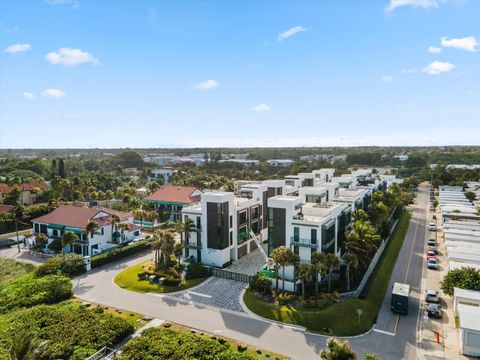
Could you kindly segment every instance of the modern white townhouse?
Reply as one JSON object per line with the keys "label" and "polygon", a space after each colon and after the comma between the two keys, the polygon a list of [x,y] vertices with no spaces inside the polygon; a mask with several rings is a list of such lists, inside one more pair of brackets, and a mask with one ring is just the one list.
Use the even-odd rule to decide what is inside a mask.
{"label": "modern white townhouse", "polygon": [[[47,235],[48,239],[46,247],[54,241],[61,241],[62,235],[66,232],[72,232],[78,235],[78,241],[64,248],[63,252],[73,252],[84,256],[96,254],[108,249],[116,247],[121,244],[144,238],[139,227],[133,224],[133,216],[129,213],[114,210],[106,208],[88,208],[69,205],[61,205],[50,213],[32,220],[34,235],[41,233]],[[86,234],[85,230],[86,226],[90,221],[97,223],[99,227],[95,233],[91,234]],[[112,215],[117,215],[121,221],[112,225]]]}
{"label": "modern white townhouse", "polygon": [[[195,225],[195,230],[188,234],[184,240],[184,254],[186,258],[214,267],[225,267],[256,249],[259,244],[268,242],[268,255],[277,247],[284,246],[291,248],[299,257],[301,261],[309,262],[313,252],[328,252],[343,255],[346,230],[351,221],[353,212],[358,208],[366,209],[370,206],[372,191],[386,189],[386,182],[377,179],[368,185],[351,184],[351,189],[342,188],[338,182],[334,182],[334,169],[320,169],[313,172],[287,176],[282,180],[250,181],[236,181],[235,192],[224,192],[216,191],[201,193],[196,202],[182,208],[183,222],[188,218],[192,219]],[[293,267],[286,271],[286,279],[293,279]],[[353,175],[349,180],[357,179],[357,175]]]}

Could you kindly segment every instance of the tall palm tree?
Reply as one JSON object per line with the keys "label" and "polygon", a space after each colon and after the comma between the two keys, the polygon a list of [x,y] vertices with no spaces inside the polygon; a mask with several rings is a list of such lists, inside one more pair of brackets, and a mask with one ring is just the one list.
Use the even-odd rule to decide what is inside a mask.
{"label": "tall palm tree", "polygon": [[[288,248],[284,246],[281,246],[273,250],[272,254],[272,258],[278,265],[278,266],[282,268],[282,288],[284,291],[285,287],[285,268],[290,265],[293,265],[295,261],[295,256],[291,249]],[[277,290],[278,288],[278,282],[277,284]]]}
{"label": "tall palm tree", "polygon": [[358,267],[359,263],[358,257],[354,253],[348,252],[346,252],[343,258],[345,262],[346,266],[347,289],[347,291],[350,291],[350,269],[352,268],[356,269]]}
{"label": "tall palm tree", "polygon": [[322,253],[316,252],[312,254],[311,261],[311,262],[314,268],[315,282],[314,287],[315,285],[315,300],[319,299],[318,298],[319,291],[318,286],[319,278],[318,280],[319,273],[322,277],[327,271],[326,264],[326,262],[324,259],[326,254]]}
{"label": "tall palm tree", "polygon": [[268,261],[268,264],[269,268],[273,267],[275,272],[276,284],[276,289],[278,289],[279,277],[280,261],[281,255],[279,251],[276,250],[279,248],[277,248],[273,250],[271,255]]}
{"label": "tall palm tree", "polygon": [[125,231],[129,230],[129,224],[125,223],[120,223],[118,226],[121,232],[121,237],[123,243],[125,240]]}
{"label": "tall palm tree", "polygon": [[120,218],[117,214],[112,214],[110,218],[111,226],[112,242],[113,240],[113,235],[116,224],[120,223],[121,219]]}
{"label": "tall palm tree", "polygon": [[78,235],[73,232],[69,231],[67,231],[61,236],[62,252],[63,253],[66,246],[74,244],[79,238],[78,239]]}
{"label": "tall palm tree", "polygon": [[180,243],[175,243],[173,252],[175,256],[177,259],[179,265],[180,265],[181,259],[181,257],[183,253],[183,245]]}
{"label": "tall palm tree", "polygon": [[330,253],[326,253],[325,255],[326,263],[326,267],[328,270],[329,275],[328,282],[328,292],[331,292],[331,279],[333,270],[337,270],[340,266],[340,262],[338,257],[334,254]]}
{"label": "tall palm tree", "polygon": [[155,258],[154,260],[155,264],[156,267],[159,268],[160,248],[161,242],[159,232],[158,230],[154,232],[151,237],[151,241],[152,249],[154,250]]}
{"label": "tall palm tree", "polygon": [[186,243],[187,243],[192,232],[196,231],[196,225],[192,219],[188,217],[187,217],[183,223],[181,222],[177,223],[175,229],[180,233],[181,239],[182,244],[183,243],[184,238]]}
{"label": "tall palm tree", "polygon": [[18,253],[20,253],[20,248],[19,233],[18,224],[21,223],[24,217],[24,209],[21,205],[17,205],[13,210],[13,221],[14,219],[15,228],[17,243]]}
{"label": "tall palm tree", "polygon": [[[27,246],[27,245],[29,242],[29,241],[33,236],[34,235],[30,233],[26,233],[23,237],[24,237],[24,245]],[[30,248],[30,244],[28,247]]]}
{"label": "tall palm tree", "polygon": [[161,251],[162,265],[163,269],[166,269],[168,266],[168,262],[174,250],[175,240],[175,238],[172,232],[167,230],[163,230],[165,231],[160,231],[161,244],[160,247]]}
{"label": "tall palm tree", "polygon": [[40,341],[36,338],[36,334],[31,331],[26,331],[16,335],[12,344],[10,352],[10,356],[12,360],[34,360],[38,358],[41,353],[46,347],[48,343],[47,341]]}
{"label": "tall palm tree", "polygon": [[38,245],[44,245],[48,240],[48,236],[42,233],[39,233],[35,235],[35,244]]}
{"label": "tall palm tree", "polygon": [[320,355],[321,360],[357,360],[357,355],[351,348],[347,341],[341,341],[334,338],[329,338],[326,343],[326,347],[321,350]]}
{"label": "tall palm tree", "polygon": [[301,263],[298,267],[297,274],[300,280],[301,280],[302,288],[302,296],[304,300],[305,298],[305,283],[310,282],[311,282],[314,276],[313,277],[314,270],[314,266],[311,264],[305,263]]}

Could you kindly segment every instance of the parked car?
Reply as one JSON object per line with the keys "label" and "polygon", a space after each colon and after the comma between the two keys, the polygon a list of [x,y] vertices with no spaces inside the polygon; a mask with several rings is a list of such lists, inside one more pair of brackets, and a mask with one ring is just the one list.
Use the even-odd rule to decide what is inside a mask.
{"label": "parked car", "polygon": [[442,313],[441,306],[437,304],[431,303],[427,305],[427,309],[428,317],[435,318],[440,318],[442,317]]}
{"label": "parked car", "polygon": [[439,295],[438,291],[430,289],[428,291],[427,289],[425,301],[428,303],[433,303],[438,304],[440,301]]}
{"label": "parked car", "polygon": [[429,232],[430,231],[436,231],[436,224],[434,222],[430,222],[428,225]]}
{"label": "parked car", "polygon": [[428,239],[427,244],[429,246],[436,246],[437,244],[436,240],[434,239]]}
{"label": "parked car", "polygon": [[437,270],[438,268],[438,260],[436,259],[430,259],[427,261],[427,265],[428,269],[430,269]]}
{"label": "parked car", "polygon": [[426,256],[427,260],[433,259],[437,259],[435,251],[431,250],[427,250],[427,252]]}
{"label": "parked car", "polygon": [[427,251],[432,251],[436,254],[438,254],[438,250],[436,245],[428,245],[427,247]]}

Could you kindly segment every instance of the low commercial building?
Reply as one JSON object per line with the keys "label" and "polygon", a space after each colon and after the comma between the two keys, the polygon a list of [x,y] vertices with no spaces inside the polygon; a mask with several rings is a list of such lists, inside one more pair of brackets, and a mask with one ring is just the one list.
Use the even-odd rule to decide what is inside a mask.
{"label": "low commercial building", "polygon": [[465,290],[456,288],[454,290],[454,310],[458,320],[460,335],[460,349],[462,354],[466,356],[476,357],[480,357],[480,291]]}

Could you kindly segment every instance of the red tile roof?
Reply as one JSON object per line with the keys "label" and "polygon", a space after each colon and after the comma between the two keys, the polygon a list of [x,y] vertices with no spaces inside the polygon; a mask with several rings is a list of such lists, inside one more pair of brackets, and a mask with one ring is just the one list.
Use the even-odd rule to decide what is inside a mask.
{"label": "red tile roof", "polygon": [[19,185],[15,185],[11,186],[7,184],[3,183],[0,183],[0,192],[3,193],[9,193],[15,189],[20,187],[24,191],[33,191],[37,189],[38,189],[42,190],[47,188],[48,184],[44,182],[29,182],[31,183],[26,183]]}
{"label": "red tile roof", "polygon": [[[88,222],[92,220],[96,222],[101,226],[103,226],[110,223],[111,214],[115,214],[119,216],[121,220],[126,220],[131,214],[106,208],[87,208],[68,205],[62,205],[48,214],[44,215],[32,220],[32,222],[51,224],[74,227],[84,229]],[[101,211],[107,213],[108,215],[100,218],[92,219]]]}
{"label": "red tile roof", "polygon": [[197,202],[201,199],[198,195],[193,197],[192,195],[198,189],[194,187],[188,187],[169,185],[165,185],[160,187],[157,191],[150,196],[146,198],[146,200],[164,202],[179,203],[188,204]]}
{"label": "red tile roof", "polygon": [[12,205],[0,204],[0,213],[8,212],[14,208],[14,206]]}

